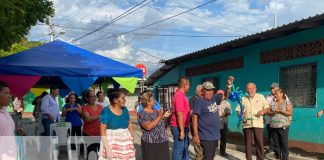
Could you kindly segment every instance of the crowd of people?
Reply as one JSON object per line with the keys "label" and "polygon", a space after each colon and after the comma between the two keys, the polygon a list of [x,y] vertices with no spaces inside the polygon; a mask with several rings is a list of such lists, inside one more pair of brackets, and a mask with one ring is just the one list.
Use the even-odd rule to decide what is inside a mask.
{"label": "crowd of people", "polygon": [[[217,90],[211,81],[196,86],[196,95],[188,99],[186,95],[190,87],[190,82],[188,78],[182,76],[178,81],[178,88],[173,97],[171,110],[161,107],[154,98],[154,94],[150,91],[143,92],[137,102],[137,120],[142,132],[141,141],[142,156],[144,160],[167,160],[171,158],[175,160],[189,160],[189,147],[190,142],[189,132],[191,132],[196,160],[213,160],[220,140],[220,156],[227,157],[226,149],[228,126],[228,116],[232,114],[231,104],[228,100],[235,77],[229,76],[226,85],[226,90]],[[105,100],[105,93],[100,91],[96,93],[92,90],[86,90],[83,94],[81,99],[74,93],[70,93],[67,97],[61,113],[56,98],[59,94],[59,87],[51,87],[49,95],[45,92],[34,100],[35,109],[33,114],[37,119],[41,117],[44,130],[43,136],[50,136],[50,124],[61,121],[60,117],[65,117],[65,121],[72,123],[72,136],[83,136],[96,138],[97,143],[93,143],[88,146],[88,153],[92,151],[99,151],[99,159],[135,159],[134,136],[133,124],[125,104],[126,100],[124,93],[118,89],[112,89],[107,92],[109,102]],[[271,84],[270,88],[271,94],[265,98],[262,94],[258,94],[256,85],[251,82],[246,85],[247,95],[242,97],[241,102],[236,108],[238,116],[242,115],[242,124],[245,146],[246,159],[252,160],[252,141],[255,141],[256,155],[258,160],[264,159],[263,127],[267,127],[270,149],[275,152],[276,159],[288,160],[288,134],[291,121],[293,106],[288,97],[278,83]],[[16,127],[5,107],[9,105],[11,98],[8,86],[4,82],[0,82],[0,136],[13,136],[22,130]],[[6,146],[0,145],[0,159],[14,159],[16,154],[14,139],[8,139],[1,138],[1,144],[6,143]],[[173,141],[172,153],[169,152],[169,142],[167,132],[167,124],[170,124]],[[316,114],[319,118],[323,113],[323,109]],[[9,148],[11,152],[6,152]]]}

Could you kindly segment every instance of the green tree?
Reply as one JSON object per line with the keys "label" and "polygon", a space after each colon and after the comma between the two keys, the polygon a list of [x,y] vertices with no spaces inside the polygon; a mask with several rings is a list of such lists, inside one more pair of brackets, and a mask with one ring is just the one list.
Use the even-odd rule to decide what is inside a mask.
{"label": "green tree", "polygon": [[6,51],[2,50],[0,50],[0,58],[13,54],[26,50],[32,48],[39,46],[39,45],[43,44],[42,42],[34,41],[28,41],[27,38],[22,38],[20,42],[18,43],[16,43],[12,44],[12,45],[10,49]]}
{"label": "green tree", "polygon": [[54,15],[54,11],[53,2],[48,0],[0,0],[0,49],[7,50],[11,48],[13,43],[18,42],[27,35],[32,26],[36,25],[37,21],[42,23],[46,22],[47,18]]}

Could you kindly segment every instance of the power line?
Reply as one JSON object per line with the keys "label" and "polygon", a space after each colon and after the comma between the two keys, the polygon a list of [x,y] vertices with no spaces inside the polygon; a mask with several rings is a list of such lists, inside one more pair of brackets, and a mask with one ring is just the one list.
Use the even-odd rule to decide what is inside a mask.
{"label": "power line", "polygon": [[[127,61],[138,62],[152,64],[159,64],[162,62],[150,62],[137,60],[127,59],[121,58],[109,57],[109,58],[117,60],[123,60]],[[98,47],[98,46],[90,44],[88,44],[94,47]]]}
{"label": "power line", "polygon": [[[188,31],[177,30],[167,29],[151,28],[143,28],[147,30],[158,31],[173,32],[188,33],[196,33],[198,32]],[[96,28],[84,28],[80,27],[66,26],[64,24],[64,28],[69,29],[84,30],[93,30]],[[129,26],[121,25],[112,24],[111,26],[113,26],[125,28],[138,28],[134,26]],[[83,24],[98,25],[102,25],[100,24],[95,24],[85,23]],[[80,22],[72,21],[68,21],[71,22],[79,23]],[[59,25],[62,26],[63,26],[63,25]],[[81,21],[80,23],[82,23]]]}
{"label": "power line", "polygon": [[[153,36],[170,37],[196,37],[200,38],[199,37],[203,38],[205,37],[207,38],[212,37],[210,38],[215,37],[241,37],[244,35],[187,35],[183,34],[185,35],[179,34],[154,34],[138,33],[132,33],[132,35],[145,36]],[[92,30],[94,29],[88,28],[84,28],[72,27],[68,27],[60,25],[53,25],[56,26],[64,27],[64,29],[69,29],[86,30]],[[104,35],[111,34],[112,34],[112,32],[108,32]],[[84,41],[87,42],[92,42],[91,40],[89,41]],[[191,33],[193,32],[188,32]]]}
{"label": "power line", "polygon": [[[192,38],[206,38],[225,37],[223,38],[228,37],[241,37],[244,35],[187,35],[183,34],[185,35],[179,34],[152,34],[138,33],[134,33],[130,35],[141,36],[151,36],[168,37],[175,37]],[[105,38],[91,40],[87,41],[85,41],[81,44],[84,45],[88,45],[83,43],[89,43],[98,41],[107,39],[109,37],[103,37]],[[110,32],[104,35],[110,34],[115,35]]]}
{"label": "power line", "polygon": [[[125,15],[121,17],[114,21],[115,22],[123,18],[124,17],[125,17],[130,14],[146,6],[152,2],[154,0],[152,0],[142,6]],[[107,32],[107,33],[103,35],[100,37],[98,38],[102,38],[109,34],[115,35],[110,32]]]}
{"label": "power line", "polygon": [[161,62],[162,59],[147,52],[141,49],[134,46],[130,46],[140,51],[141,52],[146,54],[150,56],[160,60]]}
{"label": "power line", "polygon": [[[100,1],[98,0],[93,0],[95,1],[91,1],[87,4],[82,7],[79,8],[78,11],[84,9],[86,7],[90,7],[94,5],[96,3]],[[76,13],[64,19],[68,19],[67,20],[77,15],[79,12]]]}
{"label": "power line", "polygon": [[[134,46],[130,46],[140,51],[141,52],[146,54],[159,60],[163,60],[162,59],[147,52],[141,49]],[[57,26],[62,27],[64,26],[58,25],[54,25],[53,23],[53,26]],[[76,29],[72,27],[63,27],[66,28],[71,28]],[[37,24],[40,25],[46,25],[44,24]],[[110,34],[115,35],[113,33]],[[79,28],[75,28],[77,29],[79,29]],[[88,43],[89,45],[91,44],[89,43]],[[109,31],[108,33],[110,33]]]}
{"label": "power line", "polygon": [[[241,31],[241,32],[243,31],[249,33],[250,33],[252,32],[246,29],[242,29],[238,27],[231,25],[226,24],[221,22],[215,21],[210,20],[205,18],[206,17],[198,16],[198,15],[191,13],[187,13],[189,14],[196,17],[200,18],[213,23],[217,23],[222,25],[226,28],[234,31]],[[180,10],[177,8],[175,8],[180,6],[168,6],[172,9],[175,9]],[[163,10],[156,7],[155,8],[163,12],[167,12],[167,11],[164,10],[164,11]],[[195,22],[203,23],[203,22],[195,20],[197,21]],[[206,24],[205,22],[204,24]]]}
{"label": "power line", "polygon": [[209,1],[198,6],[185,11],[169,17],[158,21],[144,26],[128,31],[120,33],[119,34],[107,37],[99,38],[93,40],[99,40],[106,39],[114,37],[121,35],[127,34],[132,32],[146,28],[150,26],[156,25],[157,24],[168,20],[181,15],[196,9],[206,5],[215,1],[217,0],[212,0],[210,1]]}
{"label": "power line", "polygon": [[[206,21],[218,23],[222,25],[226,28],[231,30],[236,31],[251,33],[251,31],[245,29],[241,29],[238,27],[231,25],[226,24],[221,22],[214,21],[207,19],[204,17],[199,16],[192,13],[187,13],[196,17],[205,19]],[[177,30],[169,29],[151,28],[143,28],[143,29],[155,31],[164,31],[175,32],[192,33],[197,33],[192,31],[187,31]],[[79,23],[77,24],[81,23],[89,25],[92,25],[99,26],[103,24],[95,23],[91,22],[91,23],[75,21],[71,20],[66,20],[66,21],[70,22]],[[112,24],[109,26],[114,26],[122,28],[138,28],[134,26],[129,26],[116,24]],[[71,29],[89,30],[93,30],[96,28],[78,28],[72,27]],[[58,19],[53,18],[54,21],[58,21],[65,22],[65,21]],[[158,9],[161,10],[159,11],[166,12],[165,10]],[[206,24],[206,23],[198,21],[195,22],[197,22]]]}
{"label": "power line", "polygon": [[[135,10],[131,12],[130,11],[132,10],[146,1],[148,0],[144,0],[142,1],[129,9],[120,15],[116,17],[110,21],[106,23],[97,29],[94,30],[88,33],[73,40],[71,41],[73,42],[79,40],[83,38],[100,30],[119,20],[134,12]],[[149,1],[151,2],[153,0]],[[128,13],[129,11],[131,13]],[[144,6],[140,7],[141,8]]]}
{"label": "power line", "polygon": [[[250,33],[252,32],[246,29],[242,29],[242,28],[231,25],[226,24],[222,22],[214,21],[213,21],[209,19],[204,18],[206,17],[202,17],[192,13],[189,13],[190,15],[201,18],[207,21],[220,24],[224,26],[225,28],[235,31],[243,31],[249,33]],[[136,28],[134,27],[124,26],[120,25],[112,25],[114,26],[130,28]],[[169,6],[169,8],[174,9],[180,10],[177,8],[175,8],[180,6]],[[163,10],[159,8],[155,7],[154,8],[159,10],[163,12],[168,12],[165,10]],[[86,23],[84,24],[98,25],[102,25],[102,24]],[[81,22],[71,21],[69,22],[83,23],[85,22]],[[146,29],[149,30],[160,30],[158,29]],[[187,32],[185,31],[175,31],[178,32]],[[172,33],[172,30],[165,30],[167,31],[171,31]],[[57,20],[59,19],[55,19],[53,20]],[[198,21],[201,23],[204,23],[202,22]],[[159,29],[162,30],[163,32],[163,29]],[[87,30],[89,29],[84,29]]]}
{"label": "power line", "polygon": [[[138,50],[143,53],[155,58],[159,60],[160,62],[162,59],[145,51],[141,49],[134,46],[130,46],[133,48]],[[89,43],[83,45],[91,45],[97,47],[99,47],[94,45],[93,45]],[[125,43],[125,45],[131,43],[129,42],[127,43]],[[110,34],[115,35],[113,33]]]}

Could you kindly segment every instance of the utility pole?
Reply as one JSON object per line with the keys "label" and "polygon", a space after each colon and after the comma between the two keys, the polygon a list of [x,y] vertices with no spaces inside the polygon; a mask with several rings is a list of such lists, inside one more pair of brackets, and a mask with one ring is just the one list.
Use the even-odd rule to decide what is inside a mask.
{"label": "utility pole", "polygon": [[277,26],[277,16],[278,15],[274,14],[274,28],[278,27]]}
{"label": "utility pole", "polygon": [[54,41],[55,31],[54,33],[54,28],[53,24],[49,24],[49,32],[50,38],[50,42]]}
{"label": "utility pole", "polygon": [[[48,34],[50,37],[50,42],[54,41],[59,35],[63,35],[65,32],[63,26],[54,25],[52,22],[51,24],[48,18],[45,23],[46,23],[46,24],[49,28],[49,34]],[[54,26],[61,27],[63,28],[63,32],[62,30],[58,35],[55,36]]]}

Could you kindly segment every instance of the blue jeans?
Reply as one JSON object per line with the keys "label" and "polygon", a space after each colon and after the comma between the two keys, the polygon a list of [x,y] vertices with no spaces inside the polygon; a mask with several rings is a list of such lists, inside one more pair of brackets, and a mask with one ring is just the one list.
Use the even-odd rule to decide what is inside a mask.
{"label": "blue jeans", "polygon": [[45,119],[46,118],[42,119],[42,123],[44,127],[44,136],[50,136],[50,125],[54,123],[54,121],[53,120]]}
{"label": "blue jeans", "polygon": [[171,126],[171,130],[173,137],[174,142],[173,145],[172,160],[189,160],[189,153],[188,149],[189,145],[189,139],[188,134],[189,128],[187,127],[184,128],[185,136],[183,140],[179,140],[180,134],[180,129],[177,127],[175,127]]}

